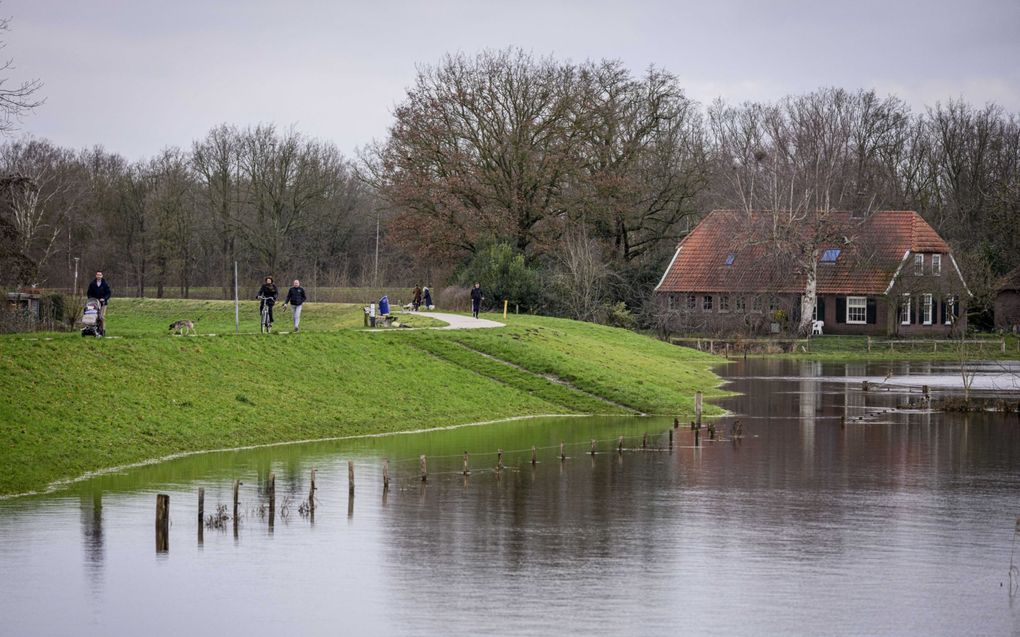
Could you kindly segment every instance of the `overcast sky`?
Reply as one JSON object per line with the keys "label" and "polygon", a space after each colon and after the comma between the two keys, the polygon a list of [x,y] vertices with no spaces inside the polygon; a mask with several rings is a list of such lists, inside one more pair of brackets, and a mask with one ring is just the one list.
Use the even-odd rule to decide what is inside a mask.
{"label": "overcast sky", "polygon": [[418,65],[435,63],[445,53],[517,46],[537,54],[572,60],[618,58],[636,72],[654,64],[678,75],[691,97],[706,103],[719,96],[730,100],[769,99],[826,86],[869,88],[903,97],[915,108],[959,96],[977,104],[993,101],[1020,113],[1020,0],[856,0],[770,1],[707,0],[703,2],[614,0],[610,2],[553,0],[484,2],[479,0],[418,2],[388,0],[306,1],[124,0],[4,0],[0,12],[12,19],[5,54],[16,62],[10,80],[42,79],[45,104],[21,121],[20,130],[74,148],[99,144],[133,159],[149,157],[168,145],[188,146],[217,123],[294,125],[305,134],[334,141],[345,154],[385,134],[393,108],[413,80]]}

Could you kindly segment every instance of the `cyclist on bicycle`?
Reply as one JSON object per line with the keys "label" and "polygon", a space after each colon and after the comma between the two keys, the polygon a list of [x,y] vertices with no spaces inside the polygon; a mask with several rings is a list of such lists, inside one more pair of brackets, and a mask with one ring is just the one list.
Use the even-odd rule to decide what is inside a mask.
{"label": "cyclist on bicycle", "polygon": [[263,284],[260,289],[257,297],[260,301],[260,315],[264,308],[268,308],[269,324],[272,325],[273,319],[273,307],[278,297],[278,290],[273,281],[272,276],[267,276]]}

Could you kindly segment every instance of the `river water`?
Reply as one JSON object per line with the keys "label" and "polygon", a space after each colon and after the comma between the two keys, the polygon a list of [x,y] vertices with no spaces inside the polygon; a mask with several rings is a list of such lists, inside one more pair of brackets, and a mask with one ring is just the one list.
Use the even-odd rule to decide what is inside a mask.
{"label": "river water", "polygon": [[[894,409],[919,400],[922,383],[947,393],[963,375],[951,363],[839,364],[748,360],[719,369],[739,395],[719,401],[734,414],[718,421],[718,438],[695,445],[690,427],[680,426],[669,449],[670,417],[539,419],[426,433],[199,455],[83,481],[53,494],[0,501],[0,635],[278,635],[671,634],[1004,635],[1020,633],[1020,597],[1010,597],[1009,568],[1020,501],[1020,423],[1016,414],[939,414],[919,408]],[[232,502],[233,480],[241,480],[238,524],[198,531],[196,491],[204,487],[206,514]],[[968,369],[975,390],[1009,392],[1015,369],[990,364]],[[155,550],[154,515],[156,493],[170,494],[169,551]],[[313,466],[319,479],[314,518],[302,511]],[[276,502],[272,526],[266,511],[269,474],[275,474]],[[348,495],[348,461],[355,463],[355,496]],[[389,460],[390,489],[382,490],[383,459]],[[427,455],[428,481],[420,479],[419,454]],[[471,476],[462,476],[463,451],[470,451]],[[728,438],[734,419],[740,419],[742,439]],[[506,467],[495,472],[499,447]]]}

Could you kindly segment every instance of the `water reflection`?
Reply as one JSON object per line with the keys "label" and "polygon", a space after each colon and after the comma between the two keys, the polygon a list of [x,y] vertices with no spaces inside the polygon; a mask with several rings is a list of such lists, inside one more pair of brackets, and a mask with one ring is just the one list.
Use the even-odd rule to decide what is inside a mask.
{"label": "water reflection", "polygon": [[[1004,581],[1020,483],[1020,431],[1016,415],[955,415],[897,408],[920,389],[880,383],[886,377],[953,373],[945,365],[844,365],[749,360],[723,369],[741,395],[721,401],[734,414],[721,420],[719,439],[696,446],[686,425],[674,430],[674,448],[668,448],[672,417],[565,419],[513,423],[425,434],[198,456],[97,479],[55,496],[0,503],[0,608],[7,634],[109,634],[122,625],[147,633],[304,634],[336,633],[473,634],[491,628],[510,633],[615,634],[806,634],[1009,634],[1020,626],[1000,581]],[[150,551],[154,492],[171,494],[173,549],[157,561]],[[195,538],[197,488],[204,487],[206,513],[232,505],[235,480],[239,482],[238,519]],[[154,619],[148,603],[158,595],[168,607],[189,609]],[[316,467],[315,509],[294,515],[307,498]],[[358,474],[357,499],[347,488],[350,459]],[[730,424],[739,417],[745,438],[729,440]],[[275,518],[257,514],[275,493]],[[420,478],[419,454],[428,455],[428,482]],[[46,612],[46,599],[62,599],[60,614]],[[463,475],[463,450],[471,452],[472,474]],[[863,391],[861,378],[874,379],[874,389]],[[495,471],[500,447],[506,467]],[[621,434],[627,451],[616,451]],[[596,438],[599,453],[587,453]]]}
{"label": "water reflection", "polygon": [[98,490],[89,493],[83,493],[80,497],[80,514],[81,532],[85,569],[93,585],[97,587],[102,584],[102,574],[104,557],[103,513],[102,498],[102,492]]}

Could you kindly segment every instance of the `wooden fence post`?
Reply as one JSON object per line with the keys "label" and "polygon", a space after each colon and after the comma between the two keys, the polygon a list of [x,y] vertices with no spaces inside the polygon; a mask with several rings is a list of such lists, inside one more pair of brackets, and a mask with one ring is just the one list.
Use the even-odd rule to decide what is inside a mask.
{"label": "wooden fence post", "polygon": [[233,488],[233,518],[235,522],[235,527],[237,522],[239,510],[239,488],[241,484],[240,480],[235,480]]}
{"label": "wooden fence post", "polygon": [[695,395],[695,404],[696,426],[700,430],[702,422],[703,404],[703,394],[701,391],[697,391]]}
{"label": "wooden fence post", "polygon": [[269,526],[273,528],[275,521],[275,473],[270,473],[269,478],[268,490],[269,494]]}
{"label": "wooden fence post", "polygon": [[201,536],[201,530],[203,526],[204,518],[204,488],[199,487],[198,492],[198,514],[197,514],[199,530]]}
{"label": "wooden fence post", "polygon": [[531,459],[531,463],[533,466],[537,464],[537,451],[535,446],[533,446],[531,452],[532,450]]}
{"label": "wooden fence post", "polygon": [[872,338],[871,336],[867,336],[867,351],[870,353],[872,350]]}
{"label": "wooden fence post", "polygon": [[593,439],[591,440],[590,455],[594,456],[596,453],[596,440]]}
{"label": "wooden fence post", "polygon": [[561,462],[565,462],[566,456],[565,457],[564,447],[564,443],[565,442],[561,441],[560,446],[560,456]]}
{"label": "wooden fence post", "polygon": [[419,459],[420,463],[421,480],[423,483],[427,482],[427,459],[425,454],[421,454]]}
{"label": "wooden fence post", "polygon": [[501,448],[497,450],[497,465],[496,469],[498,473],[498,471],[502,471],[504,467],[503,460],[503,451]]}
{"label": "wooden fence post", "polygon": [[384,459],[383,470],[383,486],[384,494],[388,491],[390,482],[389,469],[389,462],[388,458]]}
{"label": "wooden fence post", "polygon": [[353,495],[355,491],[355,479],[354,466],[353,461],[349,460],[348,463],[349,492],[349,494]]}
{"label": "wooden fence post", "polygon": [[310,487],[308,499],[308,505],[310,514],[314,515],[315,503],[316,479],[317,470],[313,467],[310,473]]}
{"label": "wooden fence post", "polygon": [[618,454],[622,455],[623,451],[623,447],[624,437],[620,436],[618,440]]}
{"label": "wooden fence post", "polygon": [[642,442],[642,449],[645,450],[648,448],[648,435],[646,431],[643,435]]}
{"label": "wooden fence post", "polygon": [[674,445],[674,434],[673,429],[669,429],[668,431],[669,441],[669,449],[672,450]]}
{"label": "wooden fence post", "polygon": [[168,533],[169,517],[169,495],[158,493],[156,503],[155,533],[156,535],[156,553],[168,552],[169,548],[169,537]]}
{"label": "wooden fence post", "polygon": [[462,475],[466,476],[470,475],[469,464],[469,453],[465,450],[463,454],[463,466]]}

